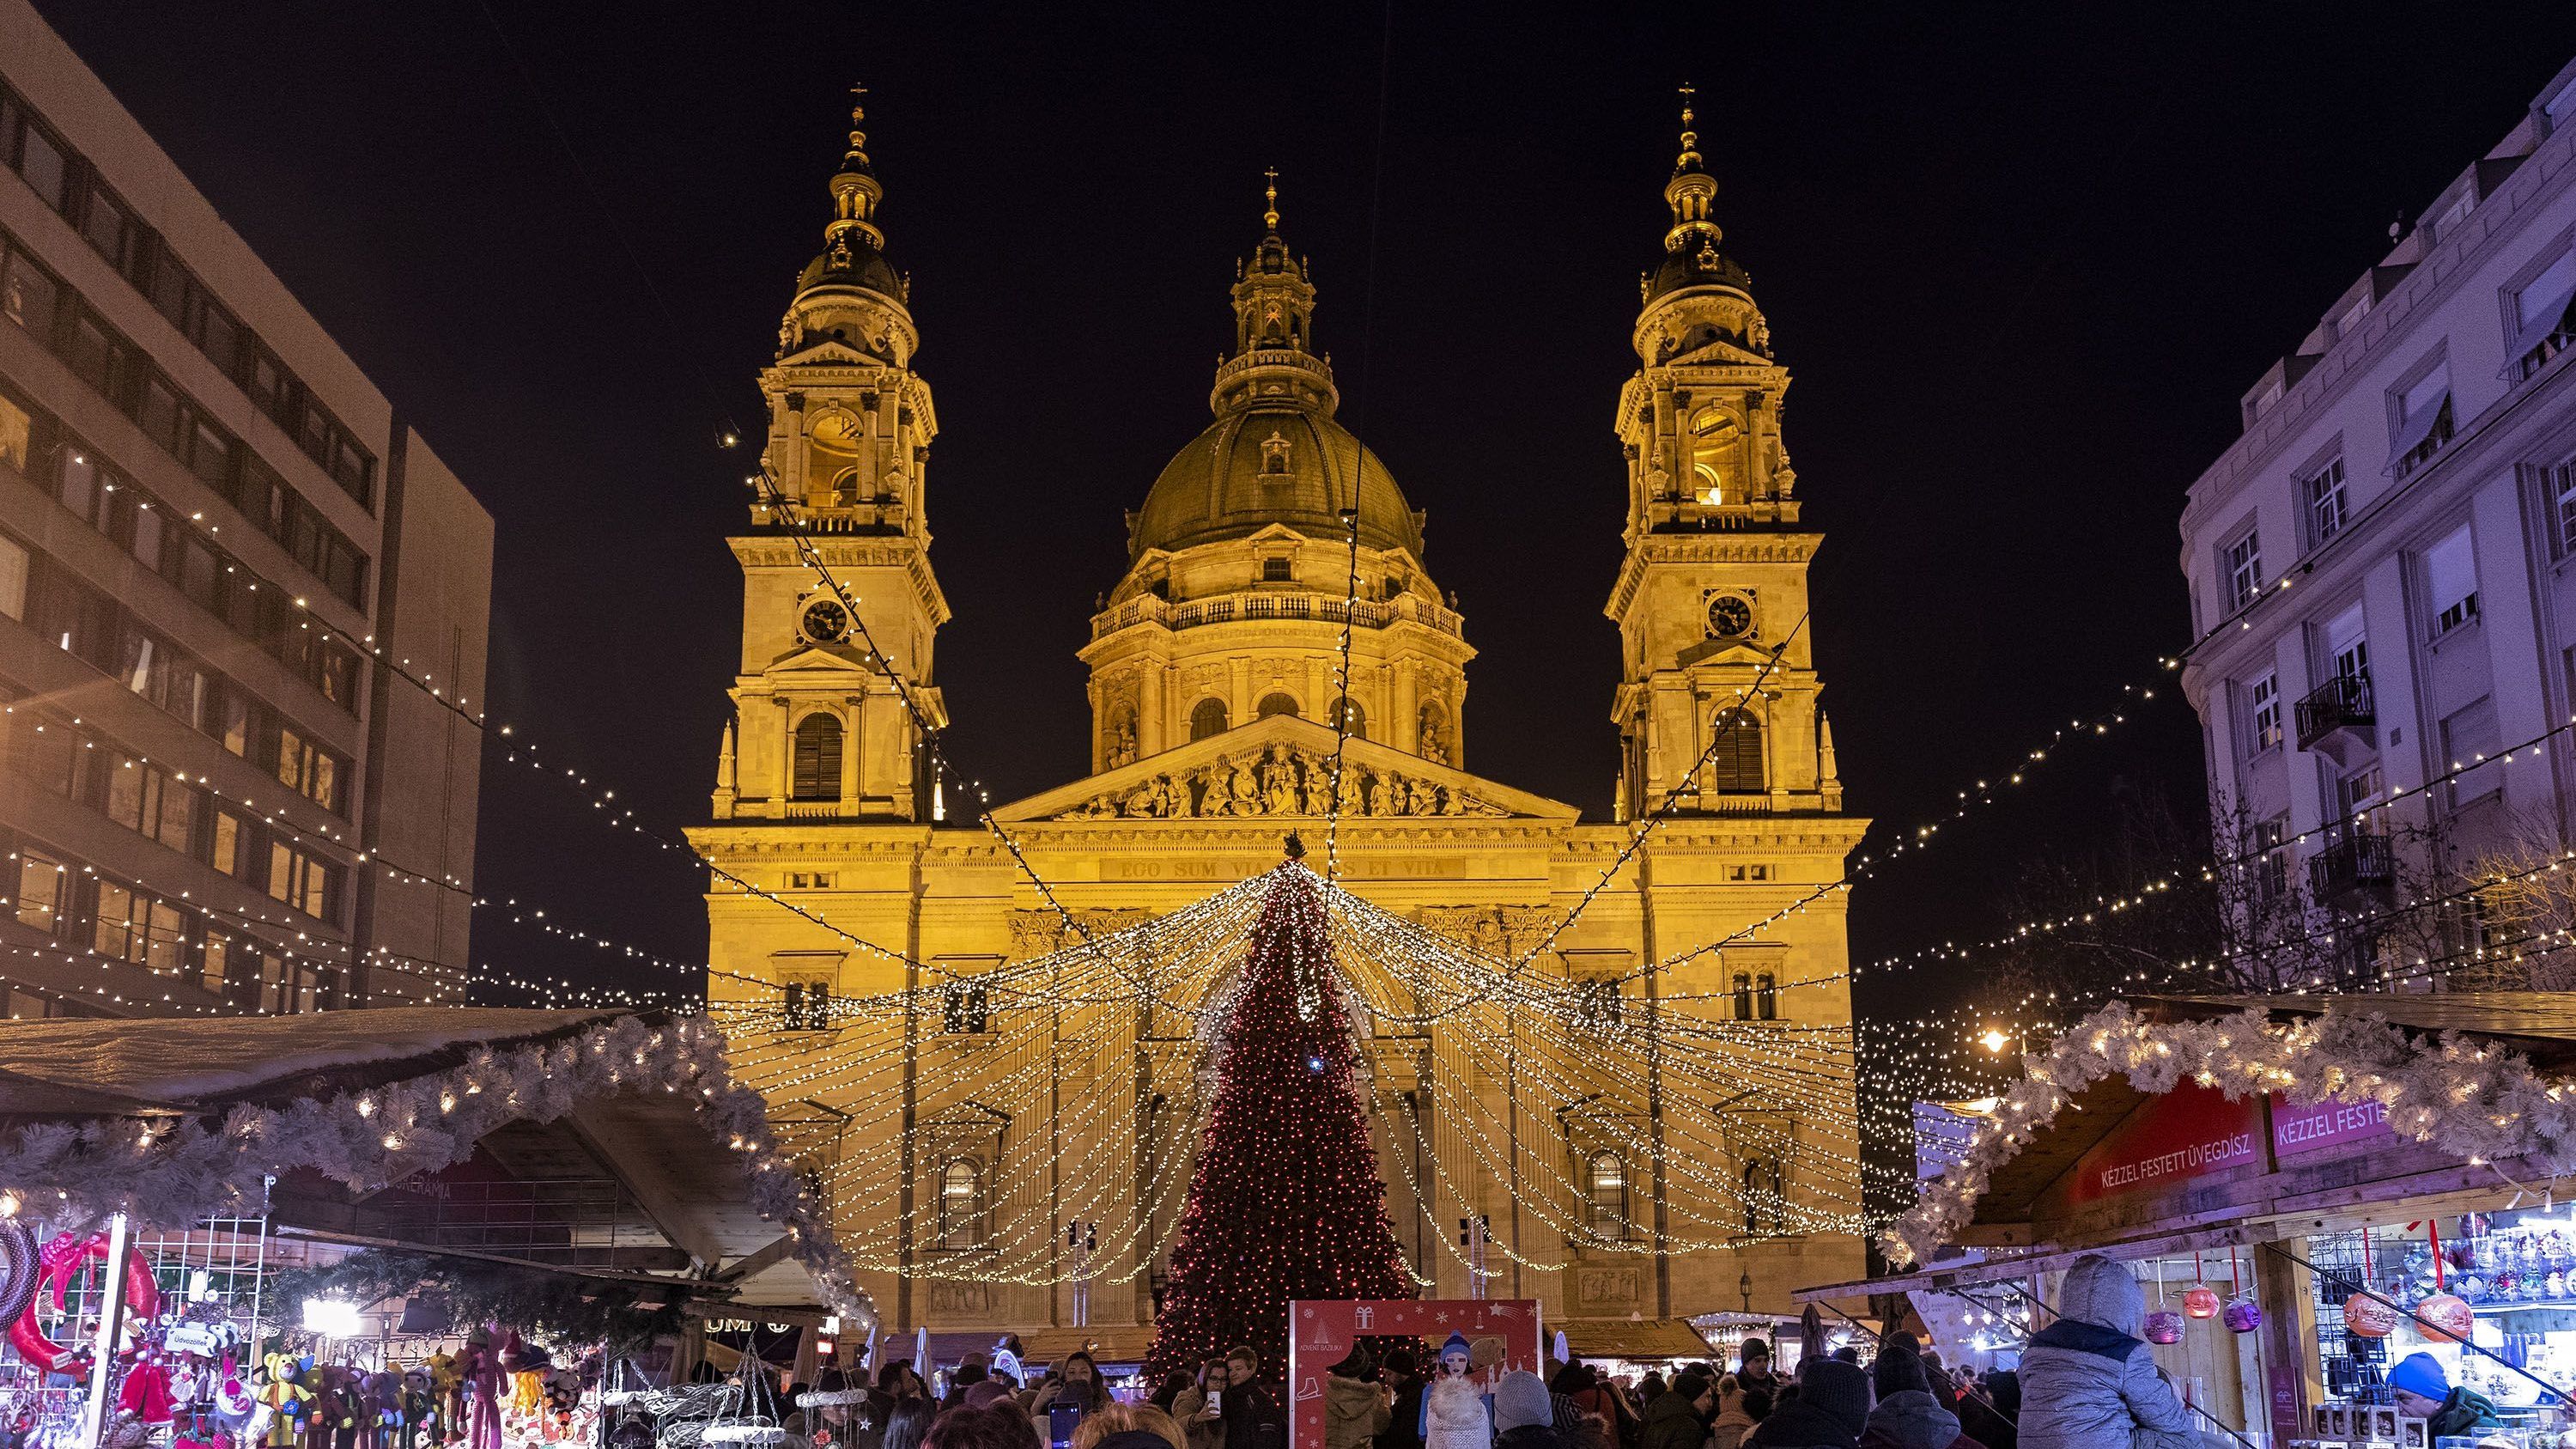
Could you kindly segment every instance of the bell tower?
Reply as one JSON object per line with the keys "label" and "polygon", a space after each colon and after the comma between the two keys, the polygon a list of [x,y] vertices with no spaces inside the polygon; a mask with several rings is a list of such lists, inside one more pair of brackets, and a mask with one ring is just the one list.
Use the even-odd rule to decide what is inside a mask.
{"label": "bell tower", "polygon": [[1631,337],[1641,365],[1622,390],[1615,425],[1627,464],[1626,558],[1605,611],[1622,632],[1623,673],[1612,713],[1623,740],[1618,805],[1622,818],[1636,818],[1671,801],[1683,813],[1741,815],[1840,811],[1841,789],[1812,661],[1806,572],[1822,536],[1800,528],[1795,474],[1782,440],[1782,405],[1790,374],[1773,359],[1769,331],[1743,268],[1719,249],[1723,233],[1710,217],[1717,186],[1696,149],[1690,88],[1684,86],[1680,154],[1664,195],[1672,217],[1659,264],[1641,278],[1642,306]]}
{"label": "bell tower", "polygon": [[898,673],[935,728],[946,722],[932,675],[934,635],[950,614],[928,560],[925,469],[937,422],[928,385],[911,367],[919,336],[907,305],[909,284],[887,261],[877,213],[883,194],[865,150],[862,107],[854,102],[846,154],[829,184],[834,208],[822,252],[804,268],[779,330],[776,358],[758,377],[768,417],[746,532],[728,540],[745,576],[742,656],[713,799],[715,819],[933,819],[937,811],[924,750],[889,669]]}

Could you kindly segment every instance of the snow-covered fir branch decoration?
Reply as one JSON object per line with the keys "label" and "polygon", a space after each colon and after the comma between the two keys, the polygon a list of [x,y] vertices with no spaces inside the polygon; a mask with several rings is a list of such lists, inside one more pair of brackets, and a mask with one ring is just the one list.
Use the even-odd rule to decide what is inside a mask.
{"label": "snow-covered fir branch decoration", "polygon": [[2576,1170],[2576,1102],[2567,1083],[2543,1080],[2520,1055],[2448,1033],[2433,1041],[2413,1038],[2378,1015],[2327,1014],[2282,1027],[2257,1010],[2208,1021],[2150,1022],[2123,1003],[2112,1003],[2078,1022],[2045,1053],[2024,1058],[2026,1077],[2002,1094],[1990,1116],[1976,1124],[1961,1162],[1925,1187],[1915,1206],[1891,1224],[1881,1243],[1898,1263],[1926,1262],[1968,1223],[1995,1170],[2029,1145],[2069,1101],[2092,1084],[2116,1076],[2150,1095],[2168,1091],[2188,1079],[2233,1099],[2257,1092],[2280,1092],[2293,1104],[2377,1102],[2394,1132],[2417,1143],[2438,1141],[2474,1166],[2534,1158],[2552,1174]]}
{"label": "snow-covered fir branch decoration", "polygon": [[79,1230],[121,1211],[145,1225],[176,1229],[214,1215],[262,1211],[265,1179],[308,1168],[363,1193],[464,1161],[480,1138],[511,1120],[552,1121],[607,1095],[660,1093],[690,1099],[703,1128],[737,1154],[758,1214],[781,1225],[826,1304],[864,1321],[874,1318],[831,1231],[827,1211],[769,1131],[762,1097],[729,1077],[723,1033],[703,1021],[684,1019],[657,1024],[624,1015],[552,1044],[474,1051],[460,1068],[371,1090],[295,1100],[283,1107],[237,1106],[220,1118],[122,1118],[82,1124],[39,1123],[0,1138],[0,1215],[25,1216],[56,1230]]}

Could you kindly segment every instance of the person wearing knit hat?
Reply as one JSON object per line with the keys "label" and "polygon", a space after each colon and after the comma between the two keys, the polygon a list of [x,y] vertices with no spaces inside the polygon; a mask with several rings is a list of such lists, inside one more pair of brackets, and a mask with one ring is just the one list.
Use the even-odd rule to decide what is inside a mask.
{"label": "person wearing knit hat", "polygon": [[2465,1386],[2452,1387],[2439,1360],[2428,1353],[2417,1351],[2387,1371],[2386,1380],[2402,1413],[2426,1419],[2428,1439],[2469,1435],[2480,1429],[2502,1427],[2491,1402]]}
{"label": "person wearing knit hat", "polygon": [[1806,1361],[1801,1367],[1797,1397],[1778,1405],[1745,1442],[1754,1449],[1856,1449],[1873,1404],[1869,1374],[1857,1366],[1829,1358]]}
{"label": "person wearing knit hat", "polygon": [[1493,1421],[1497,1432],[1496,1449],[1563,1449],[1563,1441],[1554,1427],[1555,1406],[1545,1381],[1533,1372],[1514,1370],[1501,1375],[1493,1396]]}
{"label": "person wearing knit hat", "polygon": [[1870,1411],[1859,1442],[1862,1449],[1986,1449],[1962,1433],[1960,1417],[1942,1397],[1931,1390],[1928,1369],[1918,1355],[1912,1335],[1896,1333],[1884,1339],[1872,1373],[1878,1401]]}
{"label": "person wearing knit hat", "polygon": [[1473,1349],[1464,1336],[1453,1331],[1439,1349],[1439,1372],[1424,1392],[1419,1429],[1427,1449],[1491,1449],[1492,1423],[1480,1388],[1471,1376]]}
{"label": "person wearing knit hat", "polygon": [[1929,1381],[1910,1334],[1890,1333],[1882,1342],[1872,1369],[1873,1385],[1878,1399],[1882,1401],[1894,1394],[1912,1390],[1929,1392]]}

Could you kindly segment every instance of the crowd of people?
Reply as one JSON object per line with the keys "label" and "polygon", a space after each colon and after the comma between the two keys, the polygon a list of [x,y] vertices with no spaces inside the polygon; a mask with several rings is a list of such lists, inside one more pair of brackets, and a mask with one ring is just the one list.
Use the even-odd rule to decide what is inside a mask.
{"label": "crowd of people", "polygon": [[[2206,1449],[2207,1439],[2143,1340],[2144,1292],[2123,1265],[2094,1254],[2069,1267],[2052,1321],[2029,1339],[2017,1371],[1951,1371],[1910,1332],[1882,1334],[1867,1364],[1855,1346],[1808,1358],[1794,1375],[1775,1374],[1768,1342],[1746,1338],[1731,1370],[1709,1361],[1626,1384],[1579,1361],[1479,1378],[1469,1344],[1454,1336],[1427,1365],[1405,1347],[1376,1356],[1361,1348],[1331,1368],[1323,1384],[1325,1449]],[[836,1449],[1049,1449],[1056,1405],[1079,1409],[1071,1449],[1288,1449],[1286,1388],[1263,1375],[1260,1356],[1247,1346],[1166,1379],[1144,1403],[1114,1399],[1088,1354],[1075,1353],[1032,1385],[970,1357],[938,1400],[907,1362],[887,1363]],[[2429,1412],[2476,1413],[2427,1356],[2390,1377]]]}

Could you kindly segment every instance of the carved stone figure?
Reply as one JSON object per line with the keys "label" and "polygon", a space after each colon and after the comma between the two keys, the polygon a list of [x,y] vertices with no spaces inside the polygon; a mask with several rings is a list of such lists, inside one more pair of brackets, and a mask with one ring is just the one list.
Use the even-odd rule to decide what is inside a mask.
{"label": "carved stone figure", "polygon": [[1165,806],[1161,813],[1168,818],[1187,818],[1193,814],[1190,786],[1187,781],[1167,774],[1160,779],[1160,792]]}
{"label": "carved stone figure", "polygon": [[1445,766],[1450,762],[1444,715],[1436,704],[1425,703],[1419,714],[1419,756],[1430,763]]}
{"label": "carved stone figure", "polygon": [[1326,762],[1309,759],[1305,761],[1303,801],[1303,813],[1309,816],[1323,816],[1331,813],[1330,769]]}
{"label": "carved stone figure", "polygon": [[1415,778],[1408,782],[1403,813],[1411,817],[1436,813],[1432,792],[1434,787],[1423,779]]}
{"label": "carved stone figure", "polygon": [[1153,817],[1163,814],[1160,792],[1155,781],[1147,779],[1130,791],[1124,799],[1122,813],[1129,817]]}
{"label": "carved stone figure", "polygon": [[[1248,759],[1233,765],[1228,773],[1229,813],[1238,816],[1259,816],[1262,812],[1261,792],[1253,762]],[[1220,757],[1220,768],[1225,764]]]}
{"label": "carved stone figure", "polygon": [[1136,734],[1131,722],[1122,717],[1117,726],[1106,761],[1106,768],[1115,769],[1134,763],[1137,757],[1137,743]]}
{"label": "carved stone figure", "polygon": [[1338,808],[1342,815],[1357,815],[1363,813],[1361,798],[1361,783],[1363,772],[1355,765],[1346,765],[1341,774],[1338,786]]}
{"label": "carved stone figure", "polygon": [[1297,809],[1295,766],[1289,759],[1284,746],[1273,744],[1260,768],[1264,807],[1269,814],[1295,814]]}
{"label": "carved stone figure", "polygon": [[1365,778],[1363,784],[1363,802],[1366,815],[1373,817],[1386,815],[1384,777],[1371,772]]}

